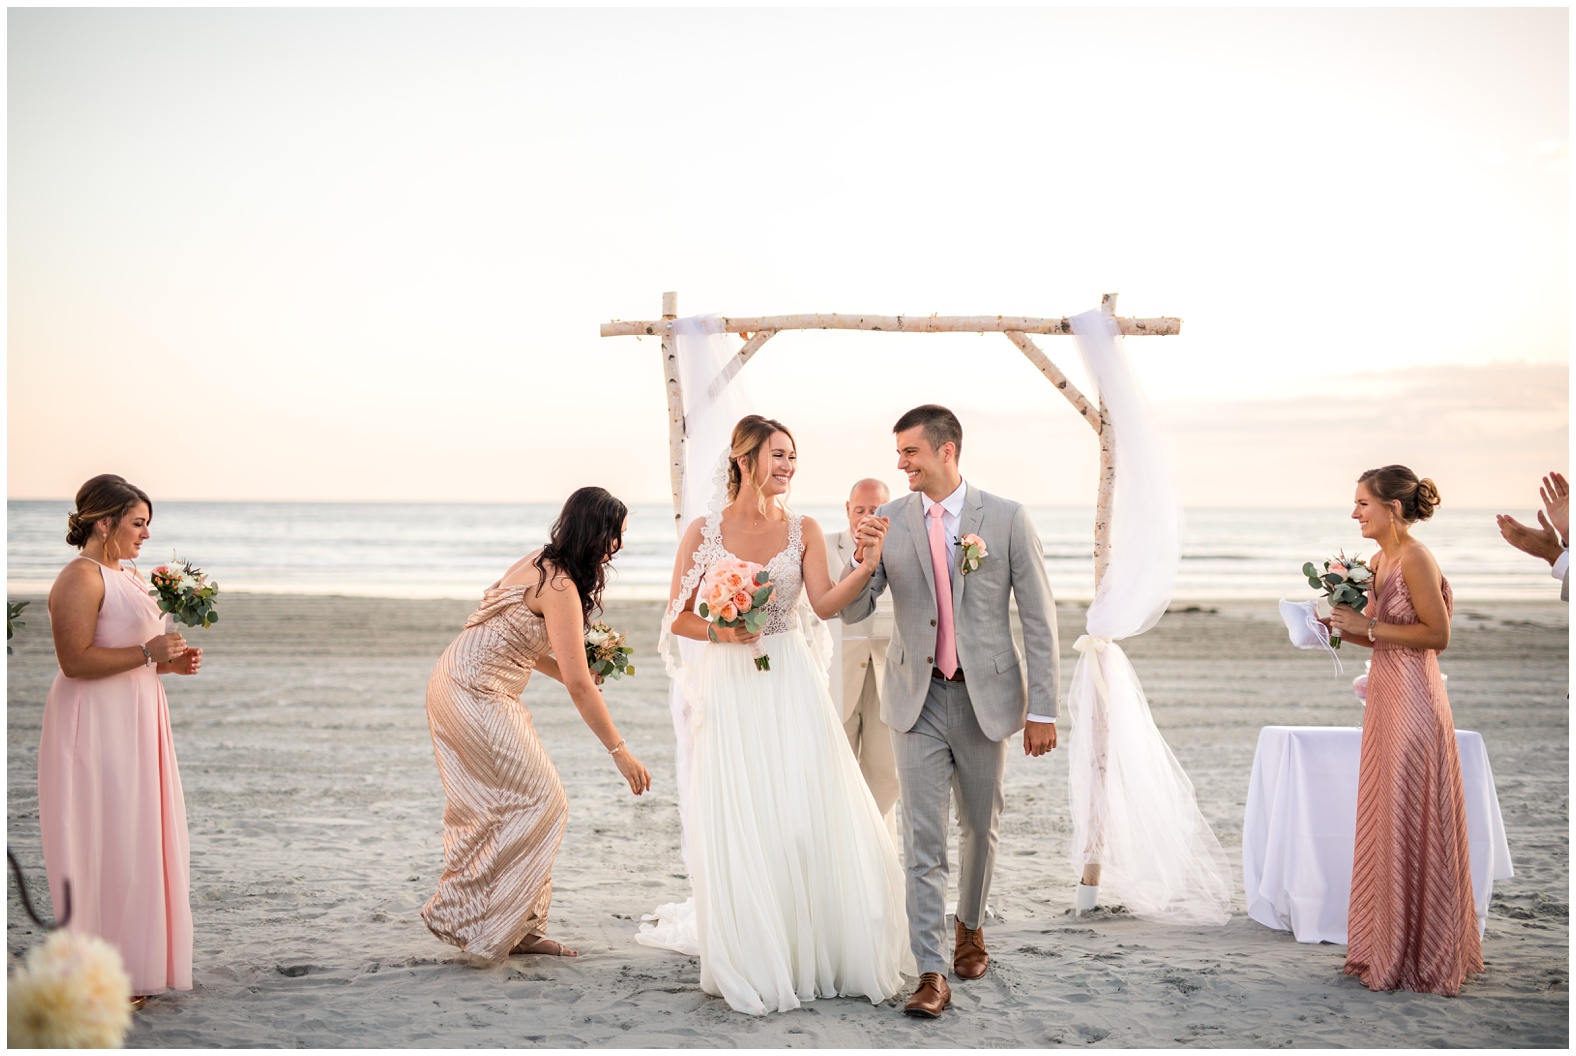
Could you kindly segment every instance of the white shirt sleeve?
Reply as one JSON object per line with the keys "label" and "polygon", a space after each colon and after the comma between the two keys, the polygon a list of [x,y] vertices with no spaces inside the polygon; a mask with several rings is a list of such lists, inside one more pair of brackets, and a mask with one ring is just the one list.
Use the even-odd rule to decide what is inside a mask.
{"label": "white shirt sleeve", "polygon": [[1551,577],[1557,580],[1563,580],[1569,567],[1569,548],[1563,550],[1560,556],[1556,559],[1551,568]]}
{"label": "white shirt sleeve", "polygon": [[1036,715],[1031,713],[1026,716],[1029,721],[1050,723],[1054,724],[1057,719]]}

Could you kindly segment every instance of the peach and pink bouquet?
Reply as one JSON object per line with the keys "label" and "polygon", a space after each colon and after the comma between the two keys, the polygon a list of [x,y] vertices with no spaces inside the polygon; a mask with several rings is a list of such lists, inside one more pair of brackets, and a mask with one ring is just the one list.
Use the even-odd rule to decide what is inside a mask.
{"label": "peach and pink bouquet", "polygon": [[[766,571],[761,565],[728,557],[714,565],[703,582],[696,610],[701,617],[723,627],[742,628],[751,633],[759,633],[769,616],[765,607],[775,587]],[[756,668],[764,671],[770,669],[769,656],[759,651],[759,640],[754,644]]]}
{"label": "peach and pink bouquet", "polygon": [[149,593],[157,600],[158,607],[170,617],[166,621],[167,629],[172,620],[188,626],[207,627],[217,620],[213,600],[219,589],[217,583],[211,581],[202,570],[193,566],[189,561],[184,562],[173,556],[171,562],[157,566],[150,575],[153,588]]}
{"label": "peach and pink bouquet", "polygon": [[[1346,604],[1359,613],[1363,611],[1368,599],[1366,592],[1373,582],[1373,574],[1361,555],[1349,558],[1343,552],[1323,563],[1324,572],[1320,574],[1311,562],[1304,563],[1302,570],[1310,586],[1323,590],[1331,605]],[[1331,627],[1330,646],[1338,650],[1342,644],[1339,631]]]}

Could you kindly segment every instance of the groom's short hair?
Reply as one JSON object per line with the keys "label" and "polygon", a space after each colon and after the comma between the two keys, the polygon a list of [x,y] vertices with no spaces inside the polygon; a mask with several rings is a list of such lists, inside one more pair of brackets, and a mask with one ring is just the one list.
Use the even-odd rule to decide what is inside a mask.
{"label": "groom's short hair", "polygon": [[923,434],[934,450],[938,450],[944,443],[954,443],[956,460],[961,461],[962,431],[960,420],[948,409],[940,405],[928,404],[914,408],[902,415],[893,428],[894,433],[900,433],[918,426],[923,428]]}

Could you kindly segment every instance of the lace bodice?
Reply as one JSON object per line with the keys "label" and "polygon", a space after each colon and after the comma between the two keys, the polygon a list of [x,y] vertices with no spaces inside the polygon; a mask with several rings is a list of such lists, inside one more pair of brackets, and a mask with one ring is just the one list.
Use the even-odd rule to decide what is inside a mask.
{"label": "lace bodice", "polygon": [[[768,620],[761,633],[768,635],[801,629],[798,607],[803,585],[803,556],[802,515],[790,515],[788,538],[785,547],[763,565],[776,587],[767,603]],[[722,558],[742,560],[725,548],[721,540],[720,518],[712,518],[704,525],[701,548],[697,555],[700,565],[709,571]],[[702,592],[706,586],[706,579],[702,577]]]}

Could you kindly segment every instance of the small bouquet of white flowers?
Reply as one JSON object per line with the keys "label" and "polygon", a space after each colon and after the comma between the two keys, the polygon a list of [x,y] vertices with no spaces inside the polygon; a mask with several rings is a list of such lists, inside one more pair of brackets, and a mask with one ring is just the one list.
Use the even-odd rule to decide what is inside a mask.
{"label": "small bouquet of white flowers", "polygon": [[[1360,614],[1368,601],[1367,592],[1373,582],[1373,574],[1360,554],[1349,559],[1343,552],[1323,563],[1324,571],[1321,575],[1310,561],[1301,568],[1311,587],[1323,590],[1331,605],[1347,604]],[[1330,639],[1331,648],[1340,649],[1342,636],[1332,625]]]}
{"label": "small bouquet of white flowers", "polygon": [[155,567],[150,576],[153,588],[149,593],[158,601],[158,607],[174,621],[189,626],[201,626],[205,628],[217,621],[214,599],[219,589],[199,568],[172,556],[172,562]]}
{"label": "small bouquet of white flowers", "polygon": [[597,622],[588,629],[585,636],[585,646],[587,663],[593,675],[600,675],[604,680],[617,679],[626,674],[631,676],[635,675],[635,668],[628,662],[634,651],[626,645],[624,633],[615,630],[605,622]]}

